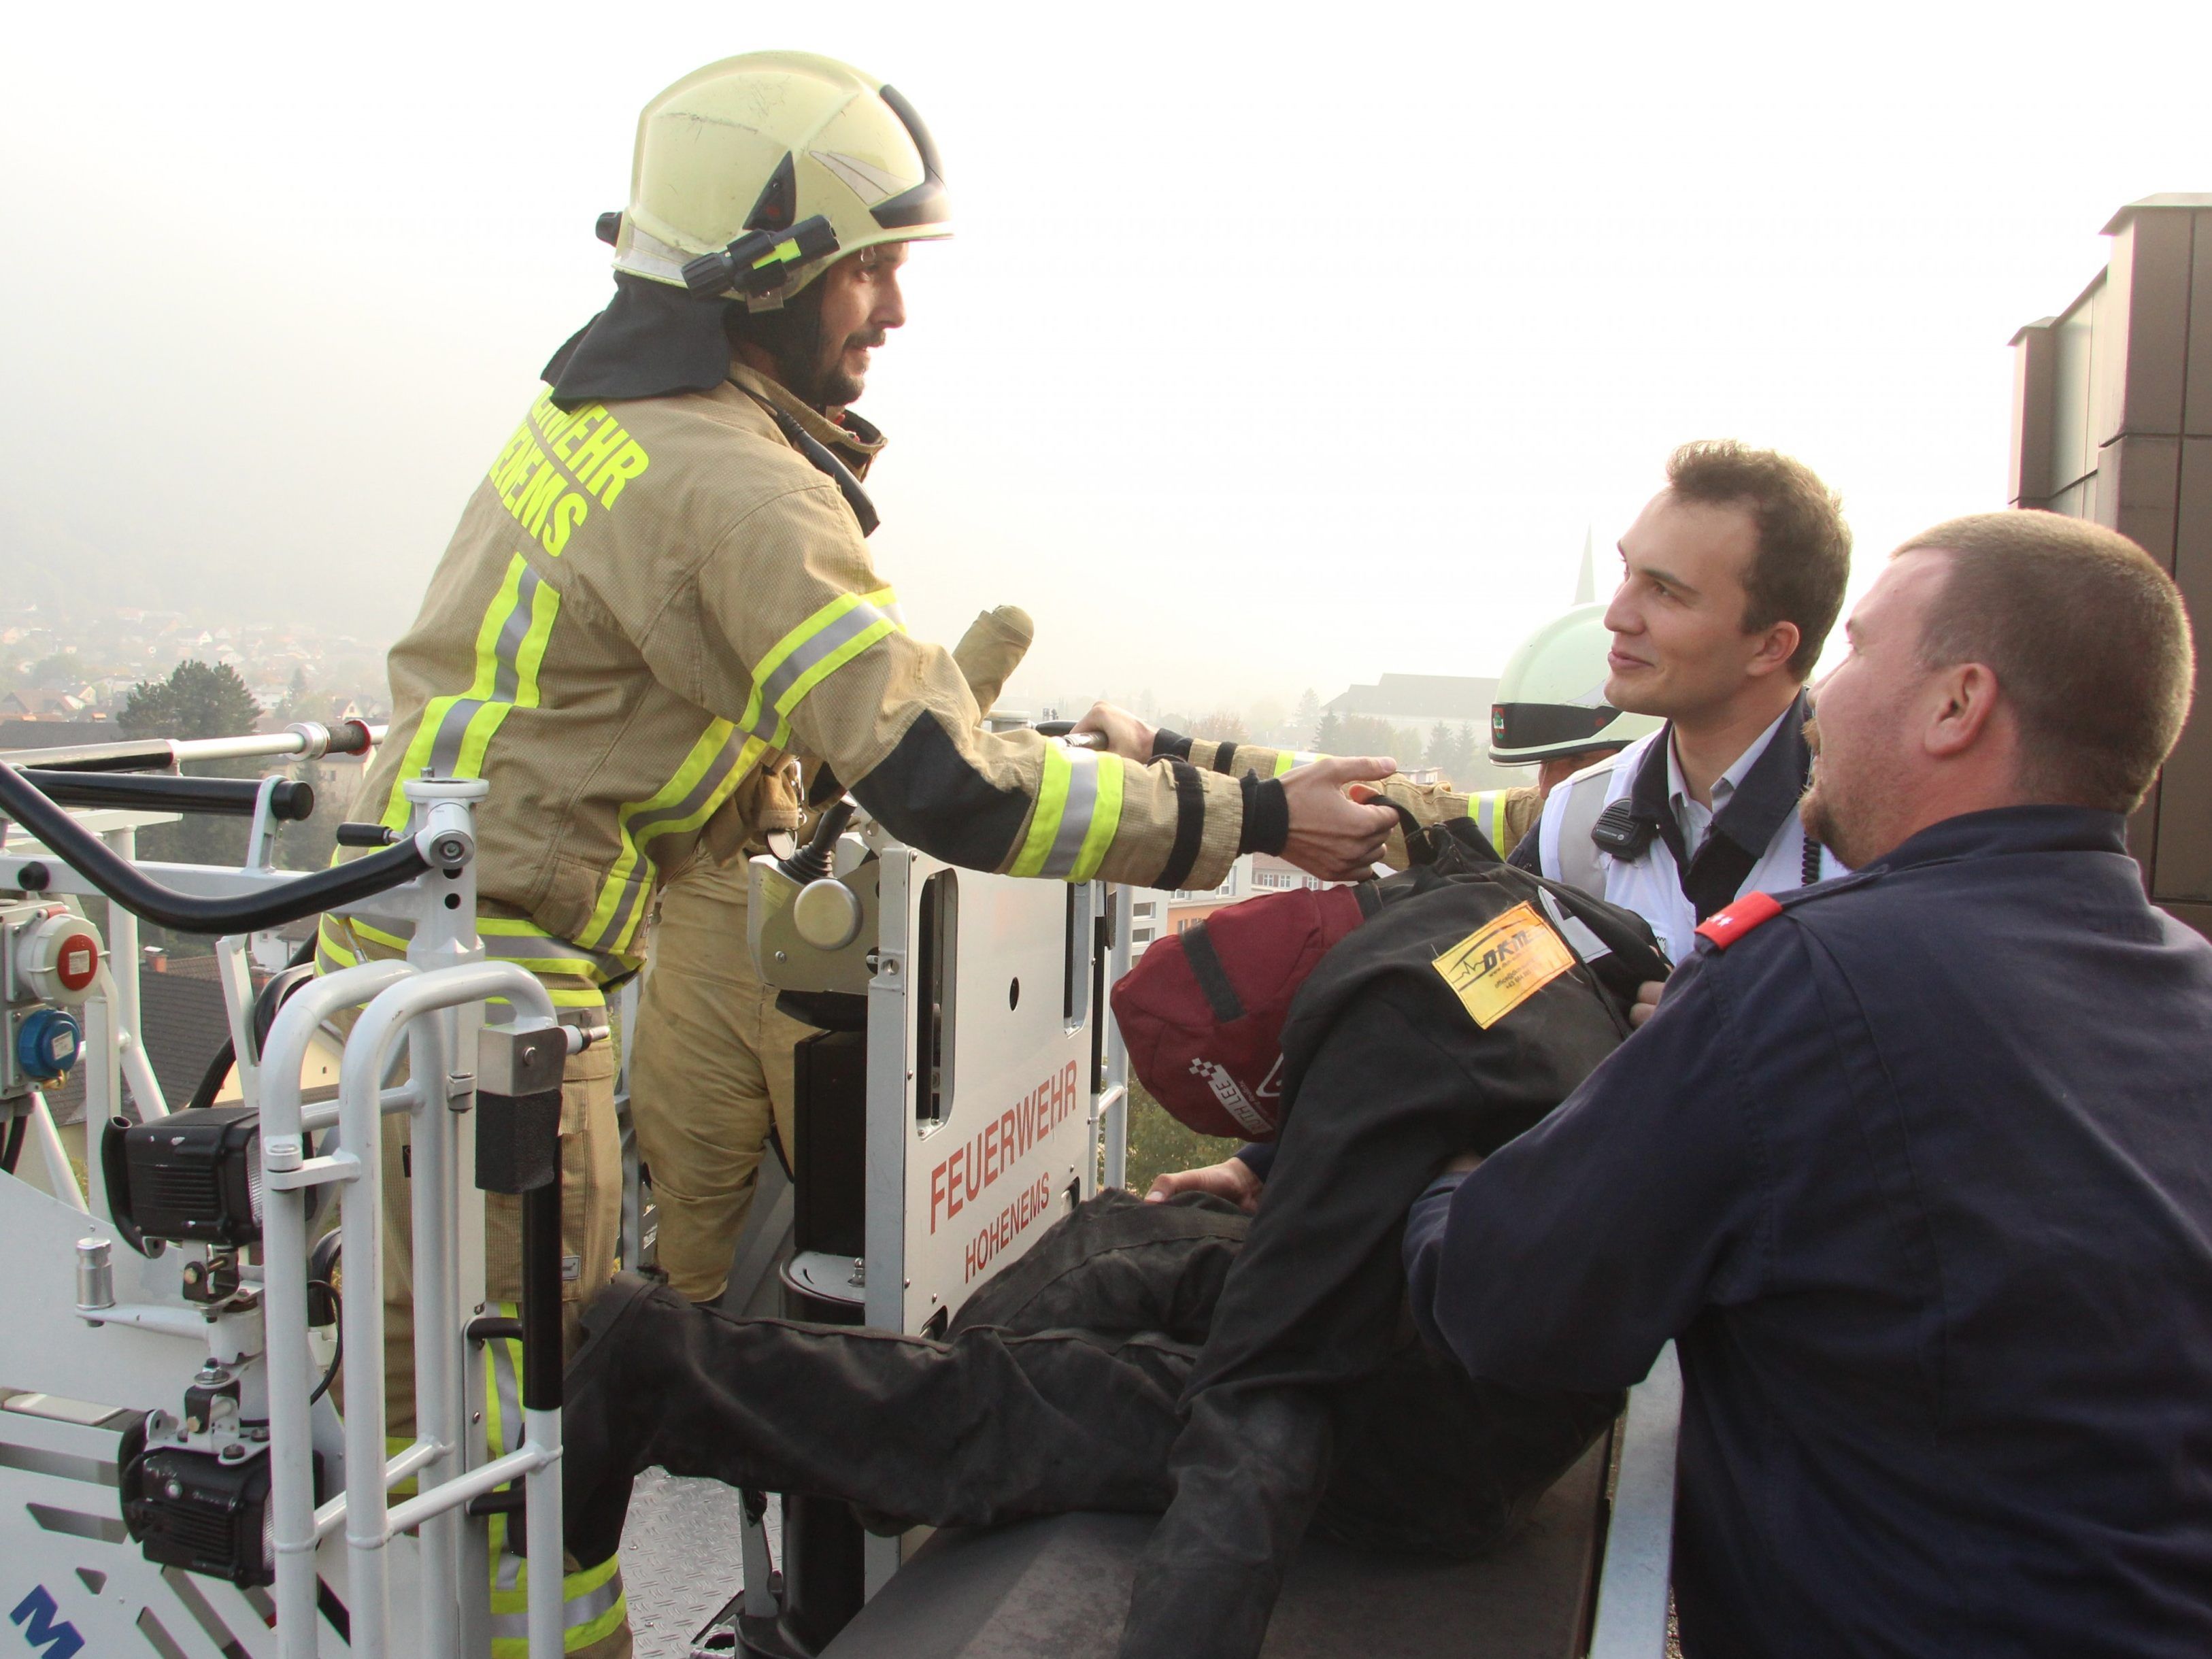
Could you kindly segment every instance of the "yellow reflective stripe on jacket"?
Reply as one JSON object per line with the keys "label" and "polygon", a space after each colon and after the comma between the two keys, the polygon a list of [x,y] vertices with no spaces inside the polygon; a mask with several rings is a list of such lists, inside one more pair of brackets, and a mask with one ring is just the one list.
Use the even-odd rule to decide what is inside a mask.
{"label": "yellow reflective stripe on jacket", "polygon": [[659,836],[696,830],[720,807],[768,751],[790,746],[789,714],[825,678],[902,625],[895,617],[896,594],[888,586],[866,594],[842,593],[783,635],[756,666],[753,684],[741,721],[710,720],[675,775],[647,799],[624,804],[617,813],[622,848],[606,877],[581,940],[586,947],[620,951],[629,947],[643,915],[652,878],[646,845]]}
{"label": "yellow reflective stripe on jacket", "polygon": [[326,913],[319,919],[318,926],[316,963],[319,974],[325,975],[358,964],[362,958],[352,942],[347,919]]}
{"label": "yellow reflective stripe on jacket", "polygon": [[[626,1618],[626,1598],[616,1558],[563,1574],[564,1651],[575,1651],[606,1637]],[[509,1515],[490,1516],[489,1540],[491,1558],[490,1620],[493,1654],[500,1659],[527,1659],[528,1563],[507,1547]],[[525,1435],[520,1390],[521,1346],[514,1338],[497,1338],[485,1343],[484,1422],[489,1455],[496,1457],[520,1449]],[[498,1303],[495,1310],[507,1317],[518,1316],[517,1304]]]}
{"label": "yellow reflective stripe on jacket", "polygon": [[1009,872],[1014,875],[1087,882],[1096,872],[1119,825],[1123,797],[1121,760],[1109,753],[1050,744],[1045,749],[1039,791],[1024,843]]}
{"label": "yellow reflective stripe on jacket", "polygon": [[788,747],[788,714],[808,693],[840,666],[892,632],[904,630],[897,617],[895,592],[889,586],[866,594],[841,593],[785,635],[754,667],[754,684],[740,725],[772,748]]}
{"label": "yellow reflective stripe on jacket", "polygon": [[[475,676],[466,693],[433,698],[425,707],[397,778],[402,780],[429,775],[441,778],[482,776],[485,750],[511,708],[538,706],[538,673],[561,602],[560,594],[518,553],[512,556],[503,579],[477,629]],[[389,830],[404,828],[410,812],[400,782],[395,781],[381,820]]]}
{"label": "yellow reflective stripe on jacket", "polygon": [[[387,1487],[387,1498],[403,1499],[416,1496],[419,1490],[419,1477],[410,1474]],[[410,1449],[416,1443],[412,1437],[395,1436],[387,1434],[386,1441],[386,1462]]]}
{"label": "yellow reflective stripe on jacket", "polygon": [[[635,958],[586,951],[520,918],[478,915],[478,937],[488,958],[515,962],[539,979],[555,1007],[602,1011],[607,1006],[603,987],[615,978],[635,971],[642,964]],[[396,932],[357,917],[325,915],[320,921],[317,938],[317,972],[325,975],[368,959],[402,957],[408,950],[410,930]],[[489,999],[495,1005],[506,1006],[507,998]]]}
{"label": "yellow reflective stripe on jacket", "polygon": [[526,919],[478,915],[477,932],[487,957],[514,963],[542,979],[578,978],[601,987],[642,965],[636,958],[592,951],[552,934]]}
{"label": "yellow reflective stripe on jacket", "polygon": [[1100,756],[1097,778],[1097,800],[1089,827],[1081,842],[1079,854],[1066,878],[1073,883],[1086,883],[1094,878],[1118,829],[1121,813],[1124,779],[1120,757],[1108,754]]}
{"label": "yellow reflective stripe on jacket", "polygon": [[[563,1652],[577,1652],[608,1637],[627,1620],[626,1596],[617,1557],[563,1575]],[[517,1589],[492,1591],[490,1622],[492,1659],[529,1659],[526,1620],[528,1563],[518,1560]]]}
{"label": "yellow reflective stripe on jacket", "polygon": [[[563,980],[587,988],[599,988],[641,967],[638,958],[589,950],[565,940],[524,918],[478,914],[477,926],[480,944],[488,958],[515,963],[555,988]],[[323,972],[360,962],[365,951],[404,957],[411,944],[412,925],[386,918],[382,925],[362,918],[325,915],[319,929],[318,954],[325,959]]]}
{"label": "yellow reflective stripe on jacket", "polygon": [[[515,963],[539,977],[564,977],[604,985],[641,966],[635,959],[586,949],[560,938],[525,918],[478,915],[476,927],[483,951],[489,958]],[[403,921],[384,926],[351,916],[340,924],[350,928],[356,942],[364,941],[395,954],[404,954],[411,942],[412,926]]]}
{"label": "yellow reflective stripe on jacket", "polygon": [[1272,776],[1280,777],[1294,768],[1310,763],[1322,757],[1316,754],[1302,751],[1278,751]]}
{"label": "yellow reflective stripe on jacket", "polygon": [[1469,799],[1468,816],[1474,821],[1477,828],[1493,847],[1498,847],[1506,792],[1503,790],[1480,792]]}
{"label": "yellow reflective stripe on jacket", "polygon": [[757,737],[739,738],[732,722],[719,719],[710,720],[673,776],[647,799],[624,804],[617,813],[622,849],[604,880],[594,910],[581,933],[585,948],[621,952],[629,948],[642,918],[652,873],[644,848],[659,835],[696,830],[722,805],[770,746]]}

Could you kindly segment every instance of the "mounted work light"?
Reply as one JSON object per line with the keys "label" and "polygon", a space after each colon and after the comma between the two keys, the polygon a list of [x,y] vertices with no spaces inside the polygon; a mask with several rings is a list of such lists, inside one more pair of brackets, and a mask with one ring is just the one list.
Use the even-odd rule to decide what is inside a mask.
{"label": "mounted work light", "polygon": [[131,1125],[118,1119],[110,1126],[102,1149],[118,1228],[136,1245],[141,1239],[191,1242],[231,1247],[258,1242],[262,1228],[262,1193],[258,1113],[245,1107],[191,1108],[148,1123]]}

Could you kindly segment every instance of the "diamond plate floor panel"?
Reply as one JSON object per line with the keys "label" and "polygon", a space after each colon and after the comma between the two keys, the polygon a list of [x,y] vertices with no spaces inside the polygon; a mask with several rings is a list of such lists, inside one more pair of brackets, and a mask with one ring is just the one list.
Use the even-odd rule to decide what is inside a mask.
{"label": "diamond plate floor panel", "polygon": [[[740,1540],[742,1503],[738,1491],[716,1481],[672,1477],[657,1468],[641,1474],[634,1488],[620,1553],[635,1659],[689,1659],[693,1637],[741,1588]],[[776,1505],[768,1516],[770,1537],[775,1539]]]}

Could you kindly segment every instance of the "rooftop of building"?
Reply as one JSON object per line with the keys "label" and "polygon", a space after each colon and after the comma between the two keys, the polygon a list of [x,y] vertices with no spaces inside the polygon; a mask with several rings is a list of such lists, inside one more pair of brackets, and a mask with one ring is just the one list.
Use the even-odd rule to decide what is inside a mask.
{"label": "rooftop of building", "polygon": [[1383,673],[1374,684],[1355,684],[1325,705],[1326,712],[1342,715],[1458,720],[1487,726],[1498,684],[1495,678]]}

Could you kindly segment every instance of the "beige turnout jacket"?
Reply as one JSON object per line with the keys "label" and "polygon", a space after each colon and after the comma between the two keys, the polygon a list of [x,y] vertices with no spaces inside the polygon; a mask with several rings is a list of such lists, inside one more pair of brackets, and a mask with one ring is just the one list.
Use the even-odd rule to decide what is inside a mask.
{"label": "beige turnout jacket", "polygon": [[435,572],[419,616],[389,657],[394,718],[356,811],[398,829],[408,817],[401,781],[424,775],[484,778],[491,788],[479,820],[479,892],[523,931],[562,941],[601,979],[631,964],[653,883],[702,853],[726,860],[761,830],[796,822],[787,759],[818,759],[901,838],[949,861],[1018,875],[1205,887],[1218,884],[1240,847],[1245,793],[1236,779],[1169,761],[1140,767],[1023,732],[986,733],[968,683],[948,651],[911,637],[838,485],[795,447],[777,412],[861,472],[879,441],[855,437],[741,364],[714,391],[562,410],[542,394],[490,465]]}

